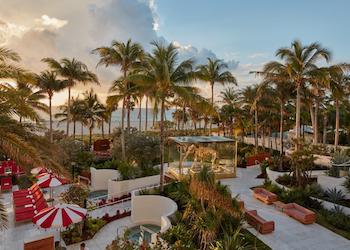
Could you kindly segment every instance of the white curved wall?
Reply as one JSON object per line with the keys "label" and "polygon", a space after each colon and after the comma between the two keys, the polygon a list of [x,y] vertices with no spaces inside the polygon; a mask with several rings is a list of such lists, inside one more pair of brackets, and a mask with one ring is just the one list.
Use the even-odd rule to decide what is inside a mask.
{"label": "white curved wall", "polygon": [[132,204],[131,216],[131,220],[136,224],[152,224],[157,225],[161,227],[161,232],[166,231],[171,225],[170,221],[168,217],[174,214],[177,210],[177,205],[174,201],[169,198],[163,196],[157,195],[136,195],[135,192],[132,195],[131,206]]}
{"label": "white curved wall", "polygon": [[113,179],[118,179],[120,176],[120,174],[118,170],[110,169],[96,169],[92,167],[90,168],[91,176],[91,189],[92,191],[99,190],[107,190],[108,188],[108,180]]}
{"label": "white curved wall", "polygon": [[107,184],[108,196],[109,198],[118,197],[124,194],[127,194],[135,190],[142,188],[151,186],[158,185],[160,180],[160,175],[153,175],[155,176],[151,176],[139,178],[128,180],[119,181],[115,179],[109,179]]}

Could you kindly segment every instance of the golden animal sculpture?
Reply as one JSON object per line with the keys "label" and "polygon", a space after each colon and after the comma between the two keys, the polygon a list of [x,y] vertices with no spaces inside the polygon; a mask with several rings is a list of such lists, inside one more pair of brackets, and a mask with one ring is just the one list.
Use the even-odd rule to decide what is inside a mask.
{"label": "golden animal sculpture", "polygon": [[196,170],[196,167],[199,160],[200,162],[200,166],[203,167],[203,163],[204,161],[207,157],[211,157],[212,170],[213,169],[217,169],[218,167],[217,165],[218,153],[217,151],[211,148],[207,147],[197,146],[193,144],[187,148],[185,155],[183,158],[183,162],[185,161],[190,154],[194,154],[194,161],[191,167],[191,169]]}

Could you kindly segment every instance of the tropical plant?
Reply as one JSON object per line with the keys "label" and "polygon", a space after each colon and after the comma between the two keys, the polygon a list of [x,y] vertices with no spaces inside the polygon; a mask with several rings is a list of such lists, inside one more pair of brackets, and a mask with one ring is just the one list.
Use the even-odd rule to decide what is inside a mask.
{"label": "tropical plant", "polygon": [[161,173],[160,182],[161,189],[163,190],[164,160],[164,118],[166,101],[170,98],[176,96],[187,96],[189,89],[185,85],[189,83],[193,79],[194,75],[192,70],[193,60],[188,60],[177,63],[177,59],[178,53],[175,47],[171,43],[167,46],[159,42],[152,42],[153,48],[152,54],[146,54],[144,65],[137,70],[139,71],[129,77],[131,81],[145,88],[152,89],[156,103],[160,103],[160,169]]}
{"label": "tropical plant", "polygon": [[82,62],[74,58],[72,59],[64,58],[58,61],[52,58],[43,58],[42,61],[47,63],[51,69],[66,80],[66,86],[68,89],[68,97],[67,104],[69,108],[67,110],[67,125],[66,132],[69,137],[69,124],[71,120],[70,108],[71,106],[71,89],[78,83],[84,83],[82,84],[91,83],[99,83],[96,75],[90,71],[86,65]]}
{"label": "tropical plant", "polygon": [[325,196],[327,196],[330,201],[334,203],[336,203],[340,201],[345,199],[345,194],[341,191],[343,190],[339,190],[335,187],[333,188],[329,188],[324,192]]}
{"label": "tropical plant", "polygon": [[[196,77],[201,80],[209,83],[211,88],[211,103],[214,108],[214,84],[218,82],[219,83],[224,84],[229,83],[237,85],[237,83],[236,79],[232,74],[230,71],[223,71],[228,68],[227,64],[225,63],[221,60],[208,58],[208,61],[206,65],[199,65],[197,68]],[[212,115],[211,118],[209,130],[209,134],[211,134],[212,126]]]}
{"label": "tropical plant", "polygon": [[62,80],[57,79],[57,73],[52,72],[48,71],[45,71],[36,77],[36,85],[42,92],[47,94],[49,101],[49,130],[50,140],[51,144],[53,142],[52,123],[52,98],[55,92],[58,92],[62,90],[66,87],[67,82]]}
{"label": "tropical plant", "polygon": [[324,58],[328,62],[332,53],[317,43],[313,43],[309,45],[303,45],[300,41],[296,40],[292,42],[291,47],[284,47],[277,50],[276,56],[280,58],[283,62],[273,61],[265,64],[263,71],[266,75],[275,74],[285,76],[292,82],[296,91],[296,120],[295,126],[296,150],[300,147],[300,130],[301,100],[301,89],[307,84],[311,84],[316,81],[325,82],[328,76],[328,69],[317,67],[317,62]]}
{"label": "tropical plant", "polygon": [[[118,80],[122,82],[123,87],[119,86],[126,91],[130,87],[130,83],[127,78],[131,70],[140,64],[144,54],[142,46],[137,43],[133,43],[130,39],[125,43],[118,41],[112,41],[112,42],[110,47],[100,47],[93,50],[93,53],[97,53],[100,57],[99,65],[103,65],[107,67],[111,65],[115,65],[120,66],[123,76]],[[122,148],[122,159],[125,160],[125,134],[124,127],[125,111],[126,107],[129,115],[130,111],[130,94],[122,97],[122,110],[121,133],[122,133],[121,138],[123,147]],[[129,131],[130,122],[128,119],[128,125],[127,130]],[[113,104],[116,105],[116,103]]]}

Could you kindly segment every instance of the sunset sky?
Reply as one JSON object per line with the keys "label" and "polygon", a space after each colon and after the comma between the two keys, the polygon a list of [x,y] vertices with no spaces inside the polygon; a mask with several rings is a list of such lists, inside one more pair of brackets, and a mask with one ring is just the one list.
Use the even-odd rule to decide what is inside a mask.
{"label": "sunset sky", "polygon": [[[109,45],[113,39],[125,41],[129,38],[141,43],[148,50],[150,41],[159,39],[176,44],[179,48],[180,58],[185,59],[192,57],[199,63],[204,63],[207,57],[224,59],[228,64],[231,71],[237,77],[240,87],[255,83],[260,80],[249,74],[250,71],[260,69],[264,63],[272,59],[277,48],[289,45],[293,39],[300,39],[304,43],[318,41],[333,52],[333,62],[350,61],[350,36],[347,31],[350,24],[348,16],[350,2],[345,0],[295,0],[291,1],[261,0],[230,1],[226,0],[173,0],[56,0],[0,0],[0,45],[16,50],[22,57],[21,66],[38,73],[47,66],[39,61],[44,57],[53,57],[58,59],[64,57],[75,57],[84,62],[98,75],[102,85],[93,87],[99,94],[101,100],[105,99],[111,81],[120,75],[118,68],[96,68],[98,57],[91,54],[91,50],[100,46]],[[54,105],[65,103],[66,91],[54,96]],[[79,86],[72,92],[75,95],[90,87]],[[206,83],[202,88],[205,95],[209,92],[209,87]],[[217,87],[217,93],[223,88]]]}

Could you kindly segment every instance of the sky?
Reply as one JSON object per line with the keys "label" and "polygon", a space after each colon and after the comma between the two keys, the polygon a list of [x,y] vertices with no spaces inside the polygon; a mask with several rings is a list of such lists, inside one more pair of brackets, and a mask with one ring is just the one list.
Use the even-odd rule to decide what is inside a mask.
{"label": "sky", "polygon": [[[260,82],[258,78],[248,72],[261,69],[264,63],[275,59],[274,54],[278,48],[288,46],[296,38],[306,44],[317,41],[333,52],[332,62],[350,62],[350,35],[348,31],[350,20],[347,16],[350,5],[349,0],[283,0],[175,0],[50,0],[0,0],[0,45],[17,51],[22,58],[21,65],[37,73],[46,69],[46,65],[39,60],[44,57],[67,58],[74,57],[86,63],[90,69],[97,73],[102,86],[77,86],[73,91],[73,96],[93,87],[102,101],[106,98],[109,86],[120,74],[118,67],[104,68],[95,68],[99,58],[90,51],[97,47],[109,45],[112,40],[125,41],[129,38],[140,43],[149,51],[151,40],[162,40],[166,42],[172,42],[178,47],[180,59],[195,58],[197,64],[205,63],[207,57],[223,59],[229,66],[229,70],[236,76],[240,88]],[[54,105],[64,104],[67,95],[65,91],[55,95],[53,101]],[[195,83],[201,86],[203,95],[209,96],[209,84]],[[215,94],[219,95],[223,87],[217,85]]]}

